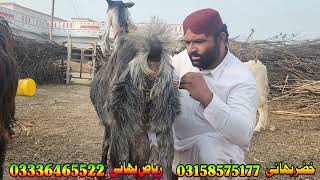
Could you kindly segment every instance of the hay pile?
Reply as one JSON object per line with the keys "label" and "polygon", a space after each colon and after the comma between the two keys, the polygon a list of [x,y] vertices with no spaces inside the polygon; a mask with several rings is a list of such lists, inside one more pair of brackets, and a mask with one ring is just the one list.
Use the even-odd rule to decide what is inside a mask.
{"label": "hay pile", "polygon": [[230,47],[231,51],[244,62],[253,59],[258,59],[266,65],[268,69],[268,75],[271,92],[274,96],[281,96],[288,93],[294,94],[295,93],[304,93],[319,94],[320,90],[320,40],[306,41],[295,41],[284,40],[280,41],[256,41],[248,43],[231,42]]}
{"label": "hay pile", "polygon": [[[66,61],[67,57],[67,48],[62,45],[49,41],[45,40],[41,40],[29,39],[25,37],[20,35],[16,32],[13,32],[12,35],[13,44],[12,45],[17,66],[17,75],[19,79],[30,78],[34,79],[37,84],[54,83],[65,83],[66,79],[66,69],[67,65]],[[7,19],[0,17],[0,25],[4,26],[8,25]]]}
{"label": "hay pile", "polygon": [[67,48],[63,46],[53,42],[47,41],[42,41],[33,39],[29,39],[19,35],[15,34],[13,38],[14,42],[13,46],[16,59],[17,63],[17,71],[19,79],[27,78],[31,78],[35,80],[39,84],[46,84],[50,83],[59,84],[64,84],[66,80],[67,56]]}
{"label": "hay pile", "polygon": [[[320,106],[320,39],[307,41],[282,39],[280,40],[257,41],[242,43],[234,41],[230,42],[230,49],[241,61],[245,62],[249,60],[259,59],[261,61],[267,66],[270,90],[271,90],[269,101],[277,101],[282,104],[281,110],[273,111],[271,113],[282,115],[300,116],[306,118],[315,118],[320,117],[320,111],[318,111]],[[287,102],[293,102],[291,103],[285,103]]]}

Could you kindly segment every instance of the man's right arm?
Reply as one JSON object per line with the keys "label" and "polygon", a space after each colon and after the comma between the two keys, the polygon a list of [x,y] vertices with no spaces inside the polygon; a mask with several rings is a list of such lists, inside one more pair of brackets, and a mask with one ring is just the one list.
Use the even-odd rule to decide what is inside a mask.
{"label": "man's right arm", "polygon": [[211,125],[226,139],[230,142],[238,145],[241,147],[245,147],[249,145],[255,124],[256,120],[257,102],[256,84],[253,82],[248,82],[246,83],[239,84],[232,89],[231,90],[226,102],[226,103],[221,100],[218,96],[213,93],[212,99],[208,106],[204,108],[204,115]]}

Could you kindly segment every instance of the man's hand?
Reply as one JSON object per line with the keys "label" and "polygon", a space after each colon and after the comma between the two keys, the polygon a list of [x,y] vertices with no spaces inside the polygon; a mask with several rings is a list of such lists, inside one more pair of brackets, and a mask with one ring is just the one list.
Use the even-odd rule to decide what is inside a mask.
{"label": "man's hand", "polygon": [[208,106],[208,105],[211,101],[213,97],[213,94],[208,87],[204,79],[202,74],[200,73],[189,72],[183,76],[181,80],[180,89],[184,89],[189,91],[191,97],[200,102],[204,107],[204,108]]}

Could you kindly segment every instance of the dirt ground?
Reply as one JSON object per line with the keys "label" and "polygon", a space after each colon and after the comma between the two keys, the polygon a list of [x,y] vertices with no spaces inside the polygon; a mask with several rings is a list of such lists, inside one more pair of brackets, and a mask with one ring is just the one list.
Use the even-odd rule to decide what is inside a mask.
{"label": "dirt ground", "polygon": [[[15,127],[15,136],[13,140],[9,145],[7,152],[5,167],[7,170],[11,163],[70,163],[74,162],[97,163],[100,161],[103,129],[99,124],[96,114],[89,98],[89,85],[74,84],[69,86],[63,85],[48,85],[38,86],[35,97],[24,97],[18,96],[16,100],[17,108],[17,117],[19,126]],[[295,179],[320,179],[319,167],[320,157],[320,122],[319,118],[303,118],[291,116],[283,116],[270,114],[270,118],[272,122],[276,127],[276,131],[264,131],[260,133],[255,133],[252,140],[252,144],[246,158],[246,163],[259,163],[262,167],[259,179],[267,179],[264,174],[265,167],[274,166],[274,162],[283,161],[301,167],[303,161],[309,162],[312,161],[316,170],[316,175],[312,176],[300,176]],[[270,110],[281,110],[283,105],[292,102],[278,101],[270,103]],[[290,176],[278,175],[270,179],[290,179]],[[315,113],[320,113],[320,108],[316,107],[311,111]],[[10,178],[6,171],[6,179],[19,179],[17,178]],[[23,179],[31,179],[29,178],[20,178]]]}

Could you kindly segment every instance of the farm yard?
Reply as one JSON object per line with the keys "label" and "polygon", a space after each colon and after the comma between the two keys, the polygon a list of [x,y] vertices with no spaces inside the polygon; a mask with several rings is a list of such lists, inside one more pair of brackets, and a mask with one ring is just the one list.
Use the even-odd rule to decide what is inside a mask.
{"label": "farm yard", "polygon": [[[268,54],[262,54],[260,58],[268,67],[271,92],[269,99],[269,112],[270,124],[275,127],[274,131],[267,130],[253,135],[251,147],[246,155],[246,164],[261,164],[260,177],[248,179],[266,179],[264,170],[268,167],[274,167],[274,163],[281,161],[301,167],[303,162],[312,162],[317,169],[316,175],[311,176],[301,175],[295,179],[319,179],[320,155],[320,84],[318,80],[319,72],[319,54],[312,54],[314,61],[305,62],[310,59],[305,54],[298,52],[297,48],[281,45],[281,52],[278,47],[273,51],[263,51]],[[8,148],[5,165],[7,169],[11,163],[50,163],[59,164],[76,162],[93,163],[98,163],[101,157],[103,129],[99,124],[97,116],[89,98],[90,80],[86,79],[74,79],[70,85],[55,83],[44,83],[38,84],[35,96],[31,97],[17,96],[16,101],[17,109],[16,113],[17,123],[14,129],[14,137]],[[241,58],[245,60],[256,54],[257,49],[265,49],[261,44],[246,44],[247,51]],[[74,71],[74,77],[80,71],[78,62],[71,62],[71,67]],[[84,77],[90,78],[90,69],[85,63],[82,69]],[[240,57],[238,44],[234,43],[231,47],[235,54]],[[272,179],[289,179],[289,176],[280,175],[272,177]],[[7,179],[20,179],[13,178],[6,172]],[[315,47],[310,45],[304,51],[310,50]],[[291,67],[292,59],[296,61],[292,68]],[[285,77],[288,73],[292,77]]]}
{"label": "farm yard", "polygon": [[[67,163],[76,162],[97,163],[100,159],[103,131],[102,127],[99,125],[97,117],[89,98],[89,85],[84,85],[74,84],[69,86],[63,85],[48,85],[38,86],[37,92],[34,97],[17,97],[17,117],[19,126],[16,125],[14,138],[8,149],[5,168],[12,163]],[[315,167],[320,168],[320,129],[319,116],[311,117],[305,117],[271,114],[270,115],[271,122],[276,126],[276,131],[264,131],[254,134],[249,152],[246,157],[246,163],[259,163],[263,167],[260,173],[261,178],[264,178],[264,168],[270,166],[277,161],[283,161],[301,166],[303,161],[314,162]],[[270,102],[270,111],[281,110],[285,107],[294,103],[298,103],[296,99],[285,98]],[[304,111],[308,114],[320,114],[320,107],[312,107]],[[318,172],[316,176],[301,176],[296,179],[319,179],[320,177]],[[280,176],[276,176],[271,179],[287,179],[290,177]],[[297,109],[286,109],[294,112]],[[7,178],[10,179],[19,179],[17,178]]]}
{"label": "farm yard", "polygon": [[[244,61],[260,56],[261,61],[266,64],[268,68],[271,92],[269,99],[269,111],[270,125],[276,127],[274,131],[267,130],[253,135],[251,147],[246,155],[246,164],[261,164],[260,177],[248,179],[266,179],[264,170],[268,167],[273,167],[275,162],[283,161],[301,167],[303,162],[312,162],[317,169],[316,175],[310,176],[301,175],[295,179],[319,179],[320,155],[320,109],[319,54],[319,44],[317,40],[315,46],[313,41],[306,44],[305,49],[299,51],[298,45],[292,46],[274,43],[271,45],[278,47],[271,50],[266,50],[265,42],[242,44],[246,49],[246,53],[240,54],[238,43],[231,44],[231,50]],[[65,73],[66,64],[60,64],[51,70],[47,71],[42,70],[46,63],[43,59],[39,63],[39,68],[31,69],[33,61],[19,61],[27,58],[18,56],[18,66],[25,69],[24,76],[40,75],[44,77],[37,80],[42,82],[38,84],[35,97],[16,96],[16,115],[17,121],[14,131],[14,137],[8,148],[5,165],[7,171],[11,163],[45,163],[57,164],[81,162],[88,163],[98,163],[101,157],[103,129],[99,124],[97,116],[89,97],[90,79],[73,79],[70,85],[65,85],[61,78]],[[80,66],[79,62],[71,62],[70,65],[74,76],[79,76]],[[86,63],[82,65],[83,77],[90,78],[90,66]],[[289,176],[280,175],[272,177],[272,179],[289,179]],[[9,176],[6,170],[4,179],[20,179]],[[60,62],[60,60],[50,55],[51,60]],[[58,74],[63,73],[58,79],[51,75]],[[47,50],[43,49],[35,53],[41,53]],[[35,179],[33,178],[19,178],[23,179]],[[309,51],[310,57],[305,52]],[[62,179],[73,179],[71,178],[58,178]],[[55,69],[56,73],[52,73]]]}
{"label": "farm yard", "polygon": [[[90,80],[86,79],[74,79],[69,85],[65,85],[65,80],[67,69],[67,51],[65,47],[53,43],[29,41],[19,38],[15,39],[14,47],[18,65],[19,79],[30,77],[36,80],[37,84],[36,94],[32,97],[16,96],[16,120],[13,138],[8,146],[5,164],[5,179],[37,179],[35,178],[14,178],[9,176],[8,169],[11,163],[34,163],[53,164],[76,163],[98,163],[101,158],[103,128],[99,123],[97,115],[89,98]],[[244,43],[232,42],[230,46],[231,51],[243,61],[254,59],[259,59],[267,66],[271,93],[269,97],[269,124],[274,126],[273,130],[268,130],[258,133],[254,133],[249,151],[246,155],[246,164],[261,164],[259,176],[251,179],[266,179],[265,174],[266,168],[273,167],[275,162],[281,161],[301,167],[303,162],[312,163],[316,169],[316,174],[309,176],[302,175],[293,179],[320,179],[320,73],[320,40],[297,43],[287,42],[283,41],[268,41]],[[71,61],[70,65],[74,72],[81,70],[86,78],[91,78],[90,63],[80,64]],[[276,175],[270,179],[288,179],[291,177],[284,175]],[[76,73],[70,72],[71,76],[76,76]],[[89,178],[72,178],[76,179],[91,179]],[[57,178],[61,179],[73,179],[71,178]]]}

